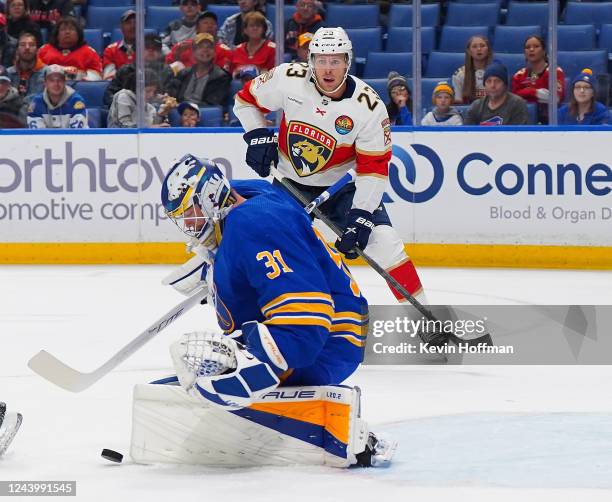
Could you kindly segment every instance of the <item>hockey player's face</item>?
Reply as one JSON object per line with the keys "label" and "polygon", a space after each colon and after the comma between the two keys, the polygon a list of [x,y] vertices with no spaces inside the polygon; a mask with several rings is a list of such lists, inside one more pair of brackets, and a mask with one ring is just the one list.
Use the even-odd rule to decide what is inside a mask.
{"label": "hockey player's face", "polygon": [[319,85],[323,91],[332,92],[340,86],[345,76],[347,70],[346,57],[342,54],[315,54],[314,61],[315,74]]}
{"label": "hockey player's face", "polygon": [[203,214],[199,206],[193,205],[184,212],[183,216],[184,226],[186,230],[195,234],[199,233],[202,229],[206,223],[206,219]]}

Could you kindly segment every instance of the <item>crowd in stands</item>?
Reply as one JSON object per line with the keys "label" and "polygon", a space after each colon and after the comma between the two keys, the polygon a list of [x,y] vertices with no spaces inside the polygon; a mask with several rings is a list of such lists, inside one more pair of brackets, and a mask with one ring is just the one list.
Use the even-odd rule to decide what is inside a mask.
{"label": "crowd in stands", "polygon": [[[150,3],[166,16],[164,23],[146,24],[144,49],[139,52],[136,46],[136,11],[126,3],[83,0],[0,0],[0,128],[79,128],[94,127],[127,128],[137,126],[136,71],[137,57],[145,59],[145,122],[148,127],[240,125],[232,113],[233,95],[248,81],[274,67],[276,53],[272,8],[261,0],[222,0],[213,4],[198,0],[160,0]],[[438,6],[432,23],[423,15],[423,109],[420,125],[433,126],[547,124],[551,92],[549,88],[549,66],[543,27],[534,24],[532,32],[522,31],[522,67],[515,67],[516,59],[490,42],[494,26],[459,26],[463,41],[451,70],[432,71],[437,57],[448,53],[443,18],[451,19],[451,4],[444,2]],[[404,2],[368,2],[376,5],[375,19],[350,20],[338,14],[343,4],[313,0],[293,0],[285,6],[284,61],[306,62],[310,40],[319,26],[346,24],[353,42],[356,64],[350,69],[380,94],[393,125],[414,125],[411,75],[412,39],[409,16],[400,21],[394,4],[409,6]],[[608,67],[590,69],[588,60],[566,75],[561,65],[556,68],[556,96],[559,104],[558,123],[572,125],[610,124]],[[602,47],[612,54],[612,43],[605,47],[606,19],[586,27],[602,38]],[[379,55],[397,57],[375,67]],[[111,24],[103,24],[101,13],[115,15]],[[612,2],[601,2],[610,6],[609,29],[612,42]]]}

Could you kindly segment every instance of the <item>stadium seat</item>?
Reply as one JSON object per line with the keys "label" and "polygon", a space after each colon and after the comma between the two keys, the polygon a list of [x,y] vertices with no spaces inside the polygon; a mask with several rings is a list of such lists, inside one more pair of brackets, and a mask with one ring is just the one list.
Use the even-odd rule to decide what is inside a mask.
{"label": "stadium seat", "polygon": [[80,81],[75,83],[74,88],[83,98],[87,107],[95,108],[104,106],[103,99],[106,89],[110,82],[108,81]]}
{"label": "stadium seat", "polygon": [[[211,106],[209,107],[200,107],[200,120],[198,124],[199,127],[218,127],[222,126],[223,116],[223,111],[221,106]],[[180,116],[177,110],[173,109],[169,114],[170,124],[174,127],[180,126]]]}
{"label": "stadium seat", "polygon": [[602,74],[607,72],[608,54],[607,50],[596,50],[592,51],[558,51],[558,56],[557,60],[558,64],[564,71],[566,79],[571,79],[583,69],[588,68],[592,69],[594,75]]}
{"label": "stadium seat", "polygon": [[446,80],[450,81],[453,74],[458,68],[464,65],[465,59],[464,53],[446,52],[433,51],[429,55],[426,70],[423,76],[430,78],[436,78],[442,80]]}
{"label": "stadium seat", "polygon": [[106,7],[90,6],[87,11],[87,28],[99,28],[105,33],[112,33],[113,30],[119,26],[121,16],[126,9],[126,6],[114,7]]}
{"label": "stadium seat", "polygon": [[[394,26],[389,29],[386,50],[390,52],[412,52],[412,28],[400,27]],[[435,45],[436,35],[434,27],[427,26],[421,28],[421,50],[422,54],[429,54],[431,51],[436,49]]]}
{"label": "stadium seat", "polygon": [[182,15],[178,7],[174,6],[169,7],[161,6],[151,6],[146,9],[145,26],[149,28],[155,28],[160,32],[165,30],[170,22],[176,19],[180,19]]}
{"label": "stadium seat", "polygon": [[107,117],[108,113],[107,110],[99,108],[87,108],[88,118],[88,124],[90,128],[107,128]]}
{"label": "stadium seat", "polygon": [[602,49],[606,49],[610,53],[612,53],[612,24],[602,24],[599,35],[598,44],[598,48]]}
{"label": "stadium seat", "polygon": [[[90,6],[102,7],[116,7],[120,6],[124,7],[124,10],[127,10],[130,6],[134,6],[135,2],[134,0],[88,0],[87,4],[89,8]],[[165,0],[168,2],[169,0]]]}
{"label": "stadium seat", "polygon": [[528,124],[531,125],[535,125],[538,123],[537,118],[537,108],[536,103],[527,103],[528,119]]}
{"label": "stadium seat", "polygon": [[220,28],[226,19],[230,16],[239,12],[240,10],[237,5],[219,5],[211,4],[207,6],[207,10],[212,12],[216,14],[218,18],[218,28]]}
{"label": "stadium seat", "polygon": [[170,6],[174,3],[173,2],[172,0],[145,0],[146,7],[147,6]]}
{"label": "stadium seat", "polygon": [[[392,3],[389,12],[389,27],[408,27],[412,26],[412,5]],[[425,4],[421,6],[421,26],[438,26],[440,14],[440,3],[433,3],[431,4]]]}
{"label": "stadium seat", "polygon": [[506,25],[514,26],[537,25],[542,27],[543,32],[546,32],[548,23],[548,4],[544,3],[518,2],[514,1],[509,3],[506,18]]}
{"label": "stadium seat", "polygon": [[104,45],[103,34],[102,30],[98,28],[89,28],[84,30],[84,37],[86,42],[90,46],[101,56],[104,49]]}
{"label": "stadium seat", "polygon": [[494,26],[498,24],[500,12],[499,3],[491,3],[473,4],[452,2],[448,4],[446,20],[445,24],[451,26]]}
{"label": "stadium seat", "polygon": [[356,5],[350,4],[331,4],[327,6],[326,26],[341,26],[344,28],[358,28],[375,27],[379,26],[379,4]]}
{"label": "stadium seat", "polygon": [[[275,18],[276,8],[275,4],[266,4],[266,18],[272,23],[273,27],[275,23]],[[295,5],[284,5],[284,18],[285,22],[292,17],[296,10]]]}
{"label": "stadium seat", "polygon": [[375,90],[385,104],[389,103],[390,99],[387,88],[387,78],[378,78],[374,79],[364,79],[364,82],[374,90]]}
{"label": "stadium seat", "polygon": [[356,62],[364,62],[368,52],[371,51],[380,52],[382,49],[382,27],[377,27],[375,28],[354,28],[346,30],[349,37],[352,43],[353,52]]}
{"label": "stadium seat", "polygon": [[480,35],[484,36],[488,39],[490,39],[489,26],[454,26],[444,25],[441,32],[440,41],[438,49],[443,52],[464,52],[468,40],[475,35]]}
{"label": "stadium seat", "polygon": [[517,53],[523,51],[524,45],[524,41],[530,36],[535,35],[542,36],[542,30],[541,26],[537,25],[513,26],[499,25],[495,28],[493,48],[495,53],[503,52],[504,53],[509,53],[513,52]]}
{"label": "stadium seat", "polygon": [[511,83],[512,77],[518,70],[526,66],[526,62],[525,57],[523,52],[518,53],[503,53],[495,54],[493,58],[502,62],[506,67],[508,71],[509,83]]}
{"label": "stadium seat", "polygon": [[369,52],[367,58],[363,74],[363,78],[386,78],[390,71],[396,71],[401,74],[407,76],[412,76],[412,53],[371,52]]}
{"label": "stadium seat", "polygon": [[569,25],[580,24],[593,24],[598,31],[602,24],[608,24],[612,23],[612,2],[568,2],[566,7],[564,19],[565,23]]}
{"label": "stadium seat", "polygon": [[591,24],[587,25],[557,25],[557,44],[558,50],[568,51],[573,50],[592,50],[596,48],[596,32],[595,27]]}

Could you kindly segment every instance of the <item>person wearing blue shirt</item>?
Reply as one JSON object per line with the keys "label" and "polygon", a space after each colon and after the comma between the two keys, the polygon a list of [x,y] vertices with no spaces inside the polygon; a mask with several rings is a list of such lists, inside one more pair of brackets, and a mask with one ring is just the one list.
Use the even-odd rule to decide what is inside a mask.
{"label": "person wearing blue shirt", "polygon": [[595,101],[595,80],[591,70],[587,68],[582,70],[572,81],[570,93],[569,103],[564,105],[559,109],[558,116],[558,123],[561,125],[604,125],[610,123],[610,115],[608,110],[602,103]]}

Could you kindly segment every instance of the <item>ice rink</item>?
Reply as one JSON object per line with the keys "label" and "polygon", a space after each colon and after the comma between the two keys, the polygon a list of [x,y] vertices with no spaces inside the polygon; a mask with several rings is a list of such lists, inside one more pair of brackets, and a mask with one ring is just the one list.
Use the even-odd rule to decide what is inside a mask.
{"label": "ice rink", "polygon": [[[82,393],[74,394],[56,388],[31,372],[25,362],[42,347],[81,371],[95,368],[182,298],[160,283],[170,266],[4,266],[0,268],[1,299],[0,314],[0,400],[24,415],[24,424],[6,456],[0,459],[0,480],[77,480],[77,499],[87,501],[196,501],[404,501],[608,501],[612,500],[612,367],[606,366],[457,366],[363,367],[347,382],[361,386],[363,415],[374,429],[394,436],[401,444],[390,468],[337,470],[321,467],[222,469],[168,465],[141,466],[133,464],[128,457],[132,386],[172,372],[167,345],[181,333],[215,325],[213,312],[207,306],[191,311],[100,382]],[[432,304],[612,304],[612,272],[431,269],[420,271]],[[358,266],[353,272],[370,303],[382,304],[394,302],[383,281],[370,270]],[[100,457],[101,448],[111,448],[127,455],[122,465],[111,464]]]}

